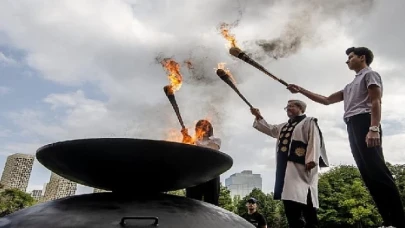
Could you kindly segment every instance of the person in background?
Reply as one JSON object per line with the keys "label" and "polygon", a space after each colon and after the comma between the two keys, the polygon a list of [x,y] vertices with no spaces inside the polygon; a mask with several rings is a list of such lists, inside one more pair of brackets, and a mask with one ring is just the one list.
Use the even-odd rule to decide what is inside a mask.
{"label": "person in background", "polygon": [[242,217],[252,224],[257,228],[267,228],[267,222],[265,218],[262,214],[257,211],[257,202],[258,202],[255,198],[251,197],[253,198],[248,199],[246,205],[247,209],[247,213],[243,214]]}
{"label": "person in background", "polygon": [[[183,143],[187,142],[191,142],[197,146],[205,147],[216,150],[219,150],[221,146],[221,139],[214,137],[214,130],[212,124],[207,120],[202,119],[197,122],[195,128],[195,140],[192,140],[192,137],[188,133],[187,129],[183,129],[181,132],[183,136]],[[218,206],[219,202],[220,184],[220,176],[218,176],[209,181],[192,187],[186,188],[186,197],[206,202]]]}

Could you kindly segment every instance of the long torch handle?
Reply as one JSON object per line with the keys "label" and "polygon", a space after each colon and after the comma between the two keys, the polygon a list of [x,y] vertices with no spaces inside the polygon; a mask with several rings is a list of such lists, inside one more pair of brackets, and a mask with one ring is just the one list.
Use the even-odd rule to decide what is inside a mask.
{"label": "long torch handle", "polygon": [[180,124],[183,130],[184,128],[185,130],[185,126],[180,113],[179,108],[176,101],[173,90],[172,90],[171,86],[165,86],[164,89],[164,91],[170,102],[175,112]]}
{"label": "long torch handle", "polygon": [[252,59],[246,54],[239,49],[237,48],[231,48],[230,50],[230,54],[242,60],[258,69],[267,75],[274,79],[278,81],[282,84],[286,86],[290,85],[289,84],[283,80],[277,77],[272,74],[261,65]]}
{"label": "long torch handle", "polygon": [[234,84],[230,79],[230,77],[224,70],[220,69],[217,70],[217,75],[233,89],[247,105],[251,108],[254,108],[253,107],[250,103],[240,92]]}
{"label": "long torch handle", "polygon": [[253,107],[250,103],[248,100],[247,102],[247,100],[239,91],[235,86],[231,86],[234,90],[241,98],[250,108],[254,108]]}
{"label": "long torch handle", "polygon": [[185,126],[181,116],[180,113],[177,103],[176,103],[174,95],[170,95],[168,96],[170,103],[171,101],[171,103],[176,114],[180,124],[183,130],[184,128],[185,130]]}

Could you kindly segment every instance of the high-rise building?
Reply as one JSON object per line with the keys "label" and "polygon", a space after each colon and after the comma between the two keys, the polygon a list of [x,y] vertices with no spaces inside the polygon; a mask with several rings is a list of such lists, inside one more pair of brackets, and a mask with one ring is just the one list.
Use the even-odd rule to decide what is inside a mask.
{"label": "high-rise building", "polygon": [[93,191],[93,193],[100,193],[105,192],[109,192],[111,191],[96,188],[94,188]]}
{"label": "high-rise building", "polygon": [[48,183],[46,183],[43,185],[42,196],[46,195],[45,194],[46,188]]}
{"label": "high-rise building", "polygon": [[46,187],[43,201],[48,201],[66,197],[75,195],[77,187],[77,183],[73,182],[62,177],[54,173],[51,173],[51,175],[49,183],[47,183]]}
{"label": "high-rise building", "polygon": [[6,188],[15,188],[25,192],[27,188],[31,173],[34,160],[34,155],[17,153],[7,157],[7,159],[2,175],[0,182]]}
{"label": "high-rise building", "polygon": [[240,173],[236,173],[231,175],[230,177],[225,180],[225,185],[230,191],[232,197],[238,195],[241,197],[243,197],[247,195],[255,188],[262,190],[262,179],[260,174],[253,174],[251,170],[245,170]]}
{"label": "high-rise building", "polygon": [[35,200],[40,201],[42,196],[42,190],[33,190],[31,193],[31,195]]}

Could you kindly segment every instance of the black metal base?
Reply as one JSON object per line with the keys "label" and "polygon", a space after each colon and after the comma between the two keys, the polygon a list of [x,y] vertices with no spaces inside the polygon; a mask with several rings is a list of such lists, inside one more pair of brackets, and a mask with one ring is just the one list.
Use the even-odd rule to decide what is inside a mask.
{"label": "black metal base", "polygon": [[207,203],[190,199],[184,197],[168,195],[161,193],[156,194],[124,196],[116,193],[97,193],[91,194],[75,196],[44,203],[28,208],[21,210],[0,219],[0,228],[42,228],[46,227],[59,228],[90,228],[147,227],[182,228],[254,228],[254,226],[239,216],[223,209]]}
{"label": "black metal base", "polygon": [[120,192],[162,192],[190,187],[210,180],[220,175],[232,167],[233,161],[229,155],[215,150],[186,144],[163,141],[125,138],[101,138],[97,139],[83,139],[53,143],[38,149],[36,156],[39,162],[55,173],[65,178],[84,185],[102,189]]}

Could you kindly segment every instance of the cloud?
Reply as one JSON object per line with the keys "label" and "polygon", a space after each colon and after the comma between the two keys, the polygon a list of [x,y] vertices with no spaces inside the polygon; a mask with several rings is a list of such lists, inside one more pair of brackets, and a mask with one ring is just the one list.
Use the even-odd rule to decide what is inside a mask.
{"label": "cloud", "polygon": [[20,142],[18,143],[9,143],[0,147],[1,149],[1,154],[3,155],[7,155],[7,156],[11,155],[15,153],[22,153],[31,154],[35,154],[36,150],[43,144],[39,143],[24,143]]}
{"label": "cloud", "polygon": [[7,129],[4,127],[0,125],[0,138],[3,138],[8,137],[11,132],[11,130]]}
{"label": "cloud", "polygon": [[[332,164],[348,163],[353,164],[343,120],[343,103],[325,107],[298,95],[290,94],[281,84],[244,62],[229,55],[225,40],[217,29],[220,24],[238,22],[231,30],[242,49],[253,55],[258,62],[271,72],[289,83],[294,83],[324,95],[328,95],[341,89],[354,78],[354,73],[349,71],[344,63],[347,58],[343,50],[360,42],[361,34],[371,34],[371,27],[366,31],[350,32],[359,25],[365,26],[359,15],[368,17],[388,6],[378,4],[373,1],[340,2],[313,0],[305,2],[299,1],[233,1],[229,0],[201,2],[195,1],[177,2],[175,6],[170,1],[119,1],[96,0],[83,2],[67,1],[50,1],[15,3],[4,1],[0,3],[0,30],[9,38],[3,41],[17,49],[24,50],[25,55],[21,63],[37,71],[40,78],[63,86],[63,91],[52,89],[36,103],[21,110],[3,110],[14,128],[10,128],[13,134],[19,136],[18,140],[13,137],[2,147],[6,154],[16,151],[34,152],[37,146],[66,139],[96,137],[128,137],[158,139],[167,139],[172,131],[180,138],[180,125],[162,88],[169,83],[166,72],[160,64],[155,62],[156,57],[171,57],[181,65],[180,71],[183,76],[183,86],[175,94],[184,122],[191,132],[197,119],[208,118],[213,122],[216,135],[222,139],[223,145],[221,150],[233,156],[234,164],[231,170],[222,175],[222,179],[233,173],[248,169],[262,174],[265,191],[271,191],[274,179],[274,153],[275,141],[252,128],[253,117],[248,107],[229,86],[219,79],[214,70],[219,62],[225,62],[237,81],[237,87],[250,103],[259,108],[269,123],[280,123],[288,119],[283,109],[288,99],[295,98],[308,102],[308,115],[317,117],[325,137],[329,158]],[[383,123],[388,128],[396,121],[403,123],[402,110],[397,103],[405,97],[405,92],[400,86],[402,68],[382,45],[376,52],[374,67],[384,78]],[[387,130],[387,135],[384,140],[387,160],[392,161],[402,160],[400,147],[389,144],[404,132]],[[276,41],[279,46],[271,53],[257,46],[257,40]],[[90,84],[104,97],[95,96],[85,87]],[[367,36],[367,42],[382,43],[378,36]],[[283,49],[298,40],[299,46],[293,49]],[[259,56],[276,56],[284,58],[258,58]],[[194,68],[188,69],[185,61],[190,61]],[[400,34],[400,30],[391,30],[392,34]],[[47,175],[42,182],[49,181]],[[42,185],[34,181],[31,185]]]}
{"label": "cloud", "polygon": [[17,61],[10,57],[8,57],[2,52],[0,52],[0,64],[7,66],[11,66],[17,64]]}
{"label": "cloud", "polygon": [[403,17],[399,12],[402,12],[405,6],[405,2],[397,0],[399,1],[393,1],[388,4],[382,1],[375,1],[375,6],[372,14],[364,16],[361,20],[364,23],[356,23],[356,26],[347,27],[346,30],[354,39],[354,46],[366,46],[375,52],[375,59],[385,58],[390,60],[387,64],[392,65],[393,62],[398,65],[403,62],[404,58],[402,54],[405,49],[401,43],[405,38],[405,34],[400,28],[402,24],[401,22]]}
{"label": "cloud", "polygon": [[4,86],[0,86],[0,96],[3,95],[10,93],[12,90],[9,88]]}

